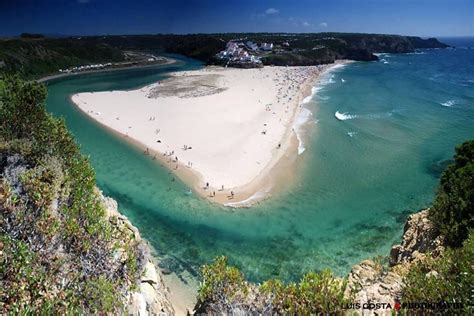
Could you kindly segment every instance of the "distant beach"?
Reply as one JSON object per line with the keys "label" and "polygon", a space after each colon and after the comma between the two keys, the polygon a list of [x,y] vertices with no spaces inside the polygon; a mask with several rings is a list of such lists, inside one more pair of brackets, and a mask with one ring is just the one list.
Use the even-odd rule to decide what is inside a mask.
{"label": "distant beach", "polygon": [[136,90],[81,93],[72,96],[72,101],[91,118],[119,133],[128,140],[140,145],[144,153],[170,169],[196,192],[212,201],[229,206],[247,206],[266,198],[281,182],[292,180],[288,171],[296,159],[299,149],[295,126],[298,117],[303,110],[302,102],[311,92],[321,74],[344,61],[339,61],[335,64],[294,67],[267,67],[256,69],[245,69],[209,67],[200,70],[172,73],[170,78]]}
{"label": "distant beach", "polygon": [[76,76],[86,74],[106,72],[116,71],[128,69],[139,68],[146,68],[161,65],[165,65],[172,64],[176,62],[176,60],[171,58],[160,56],[159,59],[152,62],[139,61],[125,62],[113,64],[110,67],[98,69],[93,69],[75,72],[55,73],[38,79],[35,81],[42,83],[46,83],[50,81],[63,78],[72,76]]}

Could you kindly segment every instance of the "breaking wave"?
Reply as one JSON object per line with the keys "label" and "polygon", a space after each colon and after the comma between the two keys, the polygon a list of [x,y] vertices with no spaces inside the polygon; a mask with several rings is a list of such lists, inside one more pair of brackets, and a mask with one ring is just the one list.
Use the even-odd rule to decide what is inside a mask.
{"label": "breaking wave", "polygon": [[340,120],[341,121],[349,120],[358,117],[355,115],[351,115],[346,112],[344,113],[342,113],[338,111],[336,111],[335,114],[336,119]]}
{"label": "breaking wave", "polygon": [[334,115],[336,119],[340,121],[344,121],[358,118],[363,119],[378,119],[392,116],[392,115],[394,111],[392,111],[384,113],[376,114],[372,114],[358,115],[350,114],[347,112],[342,112],[336,111]]}
{"label": "breaking wave", "polygon": [[[300,104],[301,108],[300,112],[296,118],[293,124],[293,129],[295,133],[298,140],[298,155],[301,155],[306,149],[304,145],[303,136],[303,127],[310,119],[312,115],[312,111],[302,106],[309,102],[323,89],[325,85],[337,82],[335,81],[335,75],[331,73],[335,70],[340,69],[346,66],[345,64],[337,64],[328,69],[326,73],[321,78],[317,85],[313,87],[311,91],[311,95],[304,98]],[[330,98],[327,96],[318,96],[322,100],[326,100]],[[319,120],[312,121],[317,124]]]}
{"label": "breaking wave", "polygon": [[391,56],[391,54],[389,53],[374,53],[374,55],[378,56],[376,57],[381,57],[390,58]]}
{"label": "breaking wave", "polygon": [[422,55],[427,53],[423,51],[414,51],[416,52],[406,53],[408,55]]}
{"label": "breaking wave", "polygon": [[312,115],[312,112],[306,108],[302,108],[295,121],[293,127],[299,143],[298,146],[298,155],[300,155],[305,151],[304,142],[302,138],[302,129],[304,125],[305,124],[309,121]]}
{"label": "breaking wave", "polygon": [[440,103],[442,106],[446,107],[450,107],[456,104],[456,101],[454,100],[450,100]]}
{"label": "breaking wave", "polygon": [[232,207],[237,208],[244,207],[248,207],[255,201],[261,201],[265,199],[268,196],[269,190],[265,190],[267,191],[258,191],[247,199],[237,202],[229,202],[224,204],[224,206]]}

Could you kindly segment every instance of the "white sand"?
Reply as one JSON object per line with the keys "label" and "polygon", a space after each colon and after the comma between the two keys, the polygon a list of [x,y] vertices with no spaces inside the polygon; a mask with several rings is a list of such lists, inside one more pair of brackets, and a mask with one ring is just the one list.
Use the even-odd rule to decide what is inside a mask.
{"label": "white sand", "polygon": [[[293,122],[301,108],[300,103],[310,92],[321,72],[330,67],[326,65],[306,67],[266,67],[259,69],[244,69],[209,67],[201,70],[173,73],[171,78],[137,90],[84,93],[73,95],[72,100],[82,110],[95,120],[148,148],[152,158],[156,153],[163,163],[183,177],[200,194],[207,196],[215,191],[218,197],[212,199],[222,203],[244,201],[259,191],[263,184],[255,185],[255,181],[261,181],[290,147],[289,137],[294,137]],[[194,175],[194,180],[186,179],[186,173]],[[235,193],[234,199],[229,199],[230,191]],[[209,189],[203,190],[208,182]],[[185,150],[185,146],[193,148]],[[222,184],[225,189],[221,192]]]}

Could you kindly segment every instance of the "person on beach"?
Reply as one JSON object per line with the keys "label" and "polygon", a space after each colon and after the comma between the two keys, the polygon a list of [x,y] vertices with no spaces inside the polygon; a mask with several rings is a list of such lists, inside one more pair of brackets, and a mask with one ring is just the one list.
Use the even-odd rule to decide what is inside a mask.
{"label": "person on beach", "polygon": [[231,199],[235,198],[234,197],[234,193],[235,192],[231,191]]}
{"label": "person on beach", "polygon": [[209,187],[209,182],[206,182],[206,189],[210,188]]}

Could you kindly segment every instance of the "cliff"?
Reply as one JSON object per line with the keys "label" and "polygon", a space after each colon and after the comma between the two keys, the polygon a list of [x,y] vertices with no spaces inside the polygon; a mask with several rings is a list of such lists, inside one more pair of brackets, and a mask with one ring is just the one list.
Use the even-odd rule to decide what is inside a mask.
{"label": "cliff", "polygon": [[166,290],[152,262],[149,249],[133,226],[116,211],[116,203],[102,196],[96,187],[95,174],[88,161],[82,154],[63,121],[54,118],[44,109],[45,87],[35,82],[25,82],[12,77],[0,81],[0,314],[128,314],[141,315],[174,314],[173,309],[166,296]]}
{"label": "cliff", "polygon": [[[379,59],[373,53],[409,53],[416,49],[449,47],[434,38],[424,39],[417,37],[381,34],[344,33],[227,33],[225,34],[199,34],[177,35],[173,34],[77,37],[63,38],[28,38],[0,40],[0,73],[16,73],[28,78],[38,78],[71,67],[96,63],[123,62],[130,59],[137,52],[161,52],[179,54],[199,60],[207,64],[222,64],[222,61],[215,58],[216,54],[225,48],[228,41],[235,40],[274,43],[274,48],[270,51],[257,54],[265,65],[297,66],[333,63],[336,59],[348,59],[358,61],[371,61]],[[251,50],[250,54],[258,53]]]}
{"label": "cliff", "polygon": [[[404,285],[403,279],[409,270],[412,264],[425,259],[429,252],[433,258],[441,255],[445,249],[445,245],[443,237],[437,234],[433,224],[428,217],[428,210],[424,210],[409,216],[405,225],[401,243],[392,247],[390,254],[390,262],[388,268],[372,260],[365,260],[359,264],[353,267],[348,276],[348,287],[346,290],[346,296],[352,296],[354,303],[358,303],[362,306],[364,303],[373,302],[381,302],[393,304],[401,299],[401,292]],[[359,310],[364,315],[375,315],[375,311],[365,310]],[[387,311],[386,314],[391,316],[391,311]]]}
{"label": "cliff", "polygon": [[[134,226],[122,215],[117,210],[117,204],[113,199],[105,197],[97,190],[97,194],[105,211],[105,228],[111,232],[107,240],[96,241],[92,236],[85,236],[79,241],[84,244],[94,243],[94,249],[77,252],[68,248],[68,241],[63,237],[61,232],[53,230],[54,224],[48,220],[52,227],[48,227],[43,218],[51,216],[61,219],[60,208],[62,203],[60,195],[56,195],[45,209],[39,212],[28,206],[29,195],[28,188],[24,180],[32,170],[25,158],[17,154],[9,155],[1,147],[0,154],[0,251],[7,261],[15,259],[10,271],[0,268],[1,283],[0,298],[0,312],[22,311],[24,307],[37,305],[42,311],[49,303],[46,296],[53,295],[66,298],[70,290],[78,297],[69,297],[66,301],[80,300],[81,296],[102,300],[103,298],[83,293],[78,286],[77,282],[94,284],[94,278],[105,276],[109,279],[121,302],[110,302],[113,309],[118,313],[126,310],[127,315],[174,315],[174,310],[167,296],[167,290],[155,265],[148,246]],[[38,270],[34,272],[22,272],[27,278],[7,276],[7,272],[21,271],[25,269]],[[23,266],[21,258],[15,258],[19,251],[25,251],[31,259],[27,260]],[[41,292],[34,294],[35,286],[42,286]],[[39,277],[42,284],[36,284],[35,278]],[[57,311],[63,310],[56,305],[52,310]],[[12,205],[12,199],[16,199],[18,205]],[[5,262],[0,259],[0,267],[4,267]],[[83,308],[88,309],[83,303],[76,303]],[[25,292],[20,291],[21,286],[25,286]],[[67,302],[65,308],[72,312]],[[15,243],[21,243],[22,247],[17,247]],[[35,262],[27,262],[34,258]],[[77,275],[76,271],[80,272],[81,276]]]}
{"label": "cliff", "polygon": [[132,225],[126,217],[118,212],[117,203],[115,200],[109,197],[105,197],[100,193],[101,198],[107,211],[107,217],[110,223],[117,229],[124,234],[132,234],[134,241],[141,250],[140,255],[137,260],[142,263],[142,271],[139,273],[140,277],[137,282],[138,288],[127,293],[123,304],[127,306],[127,315],[138,315],[142,316],[147,315],[174,315],[174,310],[171,303],[168,298],[167,289],[163,282],[161,272],[157,269],[148,244],[141,237],[137,228]]}

